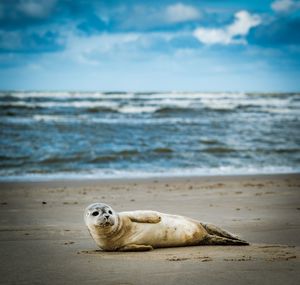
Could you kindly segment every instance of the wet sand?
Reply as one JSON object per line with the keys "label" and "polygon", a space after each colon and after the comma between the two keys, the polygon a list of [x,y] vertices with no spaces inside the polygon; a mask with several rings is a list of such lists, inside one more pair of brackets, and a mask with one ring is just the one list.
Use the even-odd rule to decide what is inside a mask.
{"label": "wet sand", "polygon": [[[33,182],[0,183],[0,215],[1,219],[0,234],[0,284],[7,284],[211,284],[300,284],[300,265],[299,261],[300,245],[300,174],[285,175],[242,176],[206,177],[112,180]],[[98,250],[88,233],[83,222],[83,211],[86,206],[95,201],[101,201],[109,204],[117,211],[141,209],[148,209],[189,216],[199,220],[216,224],[240,236],[252,244],[246,247],[220,246],[206,246],[158,249],[150,252],[132,253],[109,253]]]}

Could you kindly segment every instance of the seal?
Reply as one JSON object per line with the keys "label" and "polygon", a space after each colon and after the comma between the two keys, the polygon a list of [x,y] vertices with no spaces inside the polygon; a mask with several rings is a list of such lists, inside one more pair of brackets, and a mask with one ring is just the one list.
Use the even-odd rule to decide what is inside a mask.
{"label": "seal", "polygon": [[109,205],[102,203],[94,203],[87,207],[84,214],[84,220],[92,237],[98,246],[105,251],[144,251],[151,250],[155,248],[183,246],[202,245],[248,245],[249,243],[230,233],[216,226],[198,221],[187,217],[162,213],[154,211],[139,211],[115,212]]}

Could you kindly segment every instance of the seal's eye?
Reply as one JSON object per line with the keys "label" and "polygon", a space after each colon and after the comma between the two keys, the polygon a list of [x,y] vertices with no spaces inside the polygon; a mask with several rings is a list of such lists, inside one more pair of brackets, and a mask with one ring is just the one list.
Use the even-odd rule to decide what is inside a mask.
{"label": "seal's eye", "polygon": [[98,216],[100,214],[98,213],[100,212],[96,211],[91,214],[94,216]]}
{"label": "seal's eye", "polygon": [[110,210],[107,212],[110,214],[112,214],[112,211]]}

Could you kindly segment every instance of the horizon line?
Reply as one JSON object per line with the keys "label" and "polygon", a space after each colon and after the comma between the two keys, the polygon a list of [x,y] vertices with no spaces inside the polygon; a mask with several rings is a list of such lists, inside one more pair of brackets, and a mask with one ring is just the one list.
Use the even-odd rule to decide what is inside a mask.
{"label": "horizon line", "polygon": [[95,92],[104,93],[122,94],[122,93],[126,94],[130,93],[139,94],[139,93],[144,94],[167,93],[224,93],[250,93],[271,94],[269,93],[277,94],[281,94],[285,93],[294,94],[300,93],[300,88],[298,91],[292,90],[273,90],[269,91],[255,90],[249,91],[251,90],[222,90],[224,91],[195,90],[191,91],[187,90],[131,90],[118,90],[108,89],[104,90],[96,89],[0,89],[0,92],[49,92],[53,93],[58,92],[72,92],[93,93]]}

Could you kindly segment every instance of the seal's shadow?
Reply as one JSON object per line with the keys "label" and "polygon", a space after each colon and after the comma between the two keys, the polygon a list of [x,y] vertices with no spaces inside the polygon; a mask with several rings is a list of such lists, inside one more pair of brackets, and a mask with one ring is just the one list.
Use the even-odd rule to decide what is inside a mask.
{"label": "seal's shadow", "polygon": [[295,246],[275,244],[253,244],[249,247],[229,246],[208,246],[202,247],[196,246],[169,248],[161,248],[146,252],[120,252],[104,251],[100,249],[94,250],[81,250],[76,254],[92,255],[96,257],[111,259],[112,258],[123,259],[144,259],[147,253],[147,259],[173,261],[185,261],[190,260],[206,262],[209,261],[248,261],[248,262],[260,260],[269,261],[269,262],[280,261],[297,260],[299,257],[299,248]]}

